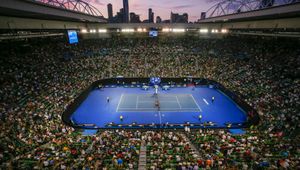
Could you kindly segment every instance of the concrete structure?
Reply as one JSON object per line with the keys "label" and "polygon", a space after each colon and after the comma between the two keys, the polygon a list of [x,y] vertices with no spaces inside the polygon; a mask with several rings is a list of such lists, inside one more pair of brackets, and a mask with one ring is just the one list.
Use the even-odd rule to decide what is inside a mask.
{"label": "concrete structure", "polygon": [[53,20],[37,19],[14,17],[0,16],[0,29],[5,29],[9,30],[14,29],[43,29],[47,30],[52,29],[79,29],[77,30],[86,29],[98,29],[102,28],[109,29],[134,28],[140,28],[138,27],[149,28],[157,27],[160,28],[174,28],[197,29],[205,28],[208,29],[222,29],[220,28],[229,29],[300,29],[300,17],[293,18],[271,19],[264,20],[242,21],[233,22],[215,23],[211,22],[205,23],[206,22],[194,24],[188,23],[179,23],[175,24],[165,23],[156,23],[158,24],[150,23],[130,23],[126,24],[118,23],[105,24],[97,23],[89,23],[83,22],[65,21]]}

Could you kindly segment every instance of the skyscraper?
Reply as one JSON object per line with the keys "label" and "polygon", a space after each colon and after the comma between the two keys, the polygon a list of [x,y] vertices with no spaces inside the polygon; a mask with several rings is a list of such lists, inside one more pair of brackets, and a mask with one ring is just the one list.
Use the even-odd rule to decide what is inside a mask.
{"label": "skyscraper", "polygon": [[188,14],[187,13],[183,13],[183,15],[181,15],[181,22],[186,23],[188,23]]}
{"label": "skyscraper", "polygon": [[175,13],[171,12],[171,16],[170,19],[171,23],[176,23],[177,19],[179,14],[177,13]]}
{"label": "skyscraper", "polygon": [[123,21],[124,23],[128,23],[129,21],[129,7],[128,0],[123,0],[123,12],[124,10],[123,18],[124,16]]}
{"label": "skyscraper", "polygon": [[201,12],[201,17],[200,18],[201,20],[206,18],[206,12]]}
{"label": "skyscraper", "polygon": [[157,16],[156,19],[156,23],[161,23],[162,21],[162,20],[160,16]]}
{"label": "skyscraper", "polygon": [[180,14],[171,12],[171,23],[188,23],[188,14],[187,13],[183,13],[181,16]]}
{"label": "skyscraper", "polygon": [[112,4],[109,3],[107,6],[108,14],[108,18],[109,22],[111,22],[113,17],[113,13]]}
{"label": "skyscraper", "polygon": [[149,8],[148,11],[148,19],[149,23],[153,23],[154,21],[154,13],[153,13],[151,8]]}
{"label": "skyscraper", "polygon": [[141,21],[140,20],[140,16],[136,14],[133,12],[131,12],[130,15],[130,23],[140,23]]}

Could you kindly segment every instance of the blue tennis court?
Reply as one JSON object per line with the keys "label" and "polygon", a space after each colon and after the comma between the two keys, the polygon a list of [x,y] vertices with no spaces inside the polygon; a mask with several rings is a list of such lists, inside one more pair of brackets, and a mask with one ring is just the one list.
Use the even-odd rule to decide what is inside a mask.
{"label": "blue tennis court", "polygon": [[[93,90],[70,117],[72,121],[77,124],[93,124],[100,128],[104,128],[108,123],[112,122],[116,124],[126,125],[134,123],[139,124],[183,124],[187,122],[195,124],[206,122],[211,122],[215,123],[217,127],[225,127],[227,123],[244,123],[247,119],[245,111],[227,96],[217,89],[205,87],[198,87],[194,88],[190,87],[170,88],[170,90],[164,90],[160,89],[157,95],[154,94],[154,88],[150,88],[149,90],[144,90],[140,88],[114,87],[107,87],[100,90]],[[121,115],[124,120],[119,120]],[[109,102],[107,102],[107,97],[109,97]],[[212,101],[212,97],[214,97],[215,101]],[[201,115],[202,119],[199,119],[199,115]]]}
{"label": "blue tennis court", "polygon": [[[119,103],[117,107],[117,112],[129,112],[140,111],[144,112],[148,111],[153,112],[153,111],[168,112],[200,112],[201,110],[197,104],[195,100],[191,94],[156,94],[158,95],[150,94],[122,94]],[[159,107],[155,105],[156,101],[158,101],[159,105]]]}

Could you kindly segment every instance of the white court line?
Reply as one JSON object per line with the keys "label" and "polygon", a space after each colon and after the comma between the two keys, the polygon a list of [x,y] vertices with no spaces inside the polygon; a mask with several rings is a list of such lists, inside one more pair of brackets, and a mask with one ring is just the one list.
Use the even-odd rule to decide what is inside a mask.
{"label": "white court line", "polygon": [[182,108],[179,101],[177,96],[175,96],[178,104],[181,110],[181,108]]}
{"label": "white court line", "polygon": [[178,103],[178,101],[160,101],[160,103]]}
{"label": "white court line", "polygon": [[[184,110],[183,111],[177,110],[168,110],[166,111],[162,110],[159,112],[166,112],[170,113],[175,112],[185,113],[190,112],[194,112],[192,113],[197,112],[198,114],[199,110],[199,109],[190,111]],[[125,111],[121,111],[119,112],[129,113],[136,112],[140,112],[145,113],[143,112],[147,113],[152,112],[152,113],[158,110],[156,109],[157,110],[154,109],[152,110],[147,110],[149,111],[141,110],[137,110]]]}
{"label": "white court line", "polygon": [[196,101],[193,96],[194,95],[190,95],[199,109],[202,113],[202,109],[201,108]]}
{"label": "white court line", "polygon": [[[145,100],[139,100],[139,103],[147,103],[154,102],[154,100],[147,100],[149,101]],[[140,99],[140,98],[139,97],[139,99]]]}
{"label": "white court line", "polygon": [[[151,112],[155,111],[156,108],[150,107],[151,108],[139,107],[138,104],[141,103],[151,103],[154,101],[140,101],[140,96],[142,95],[135,95],[136,97],[136,107],[129,108],[123,107],[120,108],[120,103],[124,101],[123,100],[124,94],[122,94],[119,102],[117,108],[117,112]],[[193,100],[197,107],[198,108],[182,108],[182,107],[179,101],[178,96],[175,96],[175,97],[177,101],[159,101],[162,103],[177,103],[180,108],[173,108],[175,107],[169,108],[162,108],[164,109],[159,112],[196,112],[201,111],[202,113],[202,110],[192,95],[190,94],[182,95],[182,94],[179,96],[190,96]],[[130,95],[126,94],[126,96],[132,96],[134,95]],[[169,95],[174,97],[173,93],[172,95]]]}
{"label": "white court line", "polygon": [[[154,110],[158,108],[152,107],[145,108],[141,107],[137,108],[133,108],[123,107],[125,108],[121,108],[122,111],[122,109],[125,110],[138,110],[149,109],[153,109]],[[121,109],[119,109],[119,110],[120,110]]]}
{"label": "white court line", "polygon": [[207,100],[203,98],[203,101],[208,105],[210,104],[206,101]]}
{"label": "white court line", "polygon": [[[153,110],[158,109],[153,107],[149,108],[128,108],[124,107],[126,108],[119,108],[119,110],[135,110],[133,111],[140,110]],[[198,108],[181,108],[183,111],[183,109],[186,110],[201,110]],[[170,111],[174,110],[178,110],[178,108],[163,108],[161,109],[168,110],[172,110]]]}
{"label": "white court line", "polygon": [[116,112],[118,112],[120,103],[121,103],[123,97],[123,93],[122,93],[118,104],[117,107]]}
{"label": "white court line", "polygon": [[[158,101],[161,103],[177,103],[177,101]],[[151,103],[155,101],[153,101],[139,101],[139,103]]]}
{"label": "white court line", "polygon": [[160,111],[157,113],[159,113],[159,117],[160,125],[162,123]]}

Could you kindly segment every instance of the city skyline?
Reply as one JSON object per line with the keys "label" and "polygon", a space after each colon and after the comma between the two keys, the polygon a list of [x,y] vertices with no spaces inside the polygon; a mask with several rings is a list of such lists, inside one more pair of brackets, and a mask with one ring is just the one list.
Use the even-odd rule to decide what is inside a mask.
{"label": "city skyline", "polygon": [[[148,9],[151,8],[154,13],[154,18],[160,16],[162,20],[166,20],[170,19],[171,12],[176,13],[188,13],[189,17],[189,21],[192,22],[196,21],[200,18],[201,12],[204,12],[212,6],[212,3],[208,3],[208,0],[184,0],[186,1],[178,0],[150,0],[152,1],[146,0],[129,0],[129,13],[133,12],[140,15],[141,20],[148,20]],[[119,9],[123,8],[123,0],[84,0],[87,2],[98,8],[107,19],[108,16],[107,4],[111,3],[113,7],[113,15],[117,15],[116,14],[119,10]]]}

